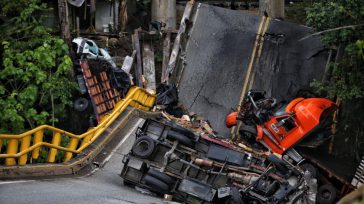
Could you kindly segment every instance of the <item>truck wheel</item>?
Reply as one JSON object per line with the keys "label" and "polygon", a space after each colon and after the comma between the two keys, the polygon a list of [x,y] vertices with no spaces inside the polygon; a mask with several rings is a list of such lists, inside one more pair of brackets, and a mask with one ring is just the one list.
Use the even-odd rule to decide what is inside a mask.
{"label": "truck wheel", "polygon": [[143,137],[139,137],[135,142],[132,148],[132,151],[133,155],[137,156],[137,157],[145,159],[150,157],[154,151],[155,147],[155,143],[154,143],[153,139],[147,136],[141,136]]}
{"label": "truck wheel", "polygon": [[336,197],[337,193],[335,187],[330,184],[327,184],[320,186],[318,190],[317,197],[317,203],[322,204],[333,204],[336,199]]}
{"label": "truck wheel", "polygon": [[151,168],[149,169],[147,174],[158,179],[162,181],[170,186],[174,183],[175,179],[167,175],[166,174],[154,169]]}
{"label": "truck wheel", "polygon": [[146,175],[143,180],[144,180],[145,184],[151,188],[151,190],[159,193],[164,194],[168,193],[169,189],[169,186],[167,184],[160,180],[154,177],[147,175]]}
{"label": "truck wheel", "polygon": [[76,99],[76,101],[74,103],[74,109],[78,112],[83,112],[87,109],[89,105],[89,101],[86,99],[81,97],[81,98]]}
{"label": "truck wheel", "polygon": [[125,186],[133,187],[136,185],[132,182],[124,179],[123,182],[124,187]]}
{"label": "truck wheel", "polygon": [[257,128],[254,126],[245,125],[241,125],[239,129],[239,133],[242,135],[243,135],[249,139],[254,139],[254,141],[258,133],[257,132]]}
{"label": "truck wheel", "polygon": [[312,177],[315,178],[317,177],[317,170],[313,165],[308,163],[305,163],[299,166],[305,171],[309,171],[310,172]]}
{"label": "truck wheel", "polygon": [[167,138],[170,138],[178,141],[182,144],[186,145],[187,146],[192,146],[192,140],[187,137],[177,132],[170,131],[169,133],[168,131]]}
{"label": "truck wheel", "polygon": [[239,129],[239,133],[241,136],[241,138],[240,139],[250,146],[252,148],[258,150],[262,150],[264,151],[268,149],[260,143],[256,141],[257,134],[257,127],[254,125],[241,125]]}

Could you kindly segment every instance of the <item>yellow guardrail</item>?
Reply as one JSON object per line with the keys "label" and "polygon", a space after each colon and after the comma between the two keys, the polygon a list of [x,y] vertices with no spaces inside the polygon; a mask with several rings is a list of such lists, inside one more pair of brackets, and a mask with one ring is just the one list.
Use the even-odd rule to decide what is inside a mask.
{"label": "yellow guardrail", "polygon": [[[79,154],[93,142],[103,133],[105,129],[109,127],[124,110],[130,105],[143,110],[149,110],[153,105],[155,101],[155,96],[151,94],[139,87],[131,87],[126,97],[117,103],[113,111],[109,114],[104,116],[96,127],[89,129],[85,134],[78,135],[47,125],[42,125],[34,129],[18,135],[0,134],[0,153],[3,146],[6,146],[6,153],[0,154],[0,158],[5,158],[5,165],[25,165],[29,160],[31,164],[33,159],[39,159],[41,148],[45,147],[49,148],[47,159],[47,162],[54,163],[56,159],[57,152],[60,150],[65,152],[63,159],[64,162],[70,160],[75,154]],[[60,145],[62,137],[68,137],[70,142],[65,146]],[[51,142],[44,141],[45,131],[51,132],[51,138],[46,138]]]}

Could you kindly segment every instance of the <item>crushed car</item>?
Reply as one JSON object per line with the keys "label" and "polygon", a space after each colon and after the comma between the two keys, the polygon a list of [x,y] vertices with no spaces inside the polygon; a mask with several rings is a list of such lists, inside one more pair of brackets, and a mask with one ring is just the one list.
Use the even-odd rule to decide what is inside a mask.
{"label": "crushed car", "polygon": [[79,86],[80,94],[79,98],[74,101],[74,109],[82,115],[86,115],[89,119],[89,126],[95,126],[100,120],[102,116],[112,111],[116,103],[124,97],[132,84],[132,81],[129,73],[116,65],[112,58],[106,49],[100,48],[92,39],[78,37],[78,38],[73,39],[72,44],[74,54],[74,72]]}

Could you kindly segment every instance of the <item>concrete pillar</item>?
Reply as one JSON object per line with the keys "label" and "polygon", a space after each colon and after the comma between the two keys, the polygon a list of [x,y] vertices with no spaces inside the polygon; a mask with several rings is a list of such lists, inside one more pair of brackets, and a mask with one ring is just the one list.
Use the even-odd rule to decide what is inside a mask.
{"label": "concrete pillar", "polygon": [[259,0],[259,6],[260,14],[263,15],[264,15],[264,11],[270,18],[279,18],[283,19],[284,17],[284,5],[285,1],[283,0]]}
{"label": "concrete pillar", "polygon": [[157,21],[161,22],[166,23],[165,29],[176,29],[176,0],[152,0],[151,13],[151,17],[152,21]]}

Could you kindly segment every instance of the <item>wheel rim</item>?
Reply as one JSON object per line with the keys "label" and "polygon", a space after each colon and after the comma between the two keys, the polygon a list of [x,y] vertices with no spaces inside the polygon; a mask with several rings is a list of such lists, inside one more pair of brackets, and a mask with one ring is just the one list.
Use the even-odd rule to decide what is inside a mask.
{"label": "wheel rim", "polygon": [[148,142],[143,140],[144,141],[140,141],[137,145],[138,149],[140,152],[144,152],[148,150],[149,148],[149,143]]}
{"label": "wheel rim", "polygon": [[322,197],[327,200],[331,199],[331,192],[327,190],[326,190],[322,192]]}

